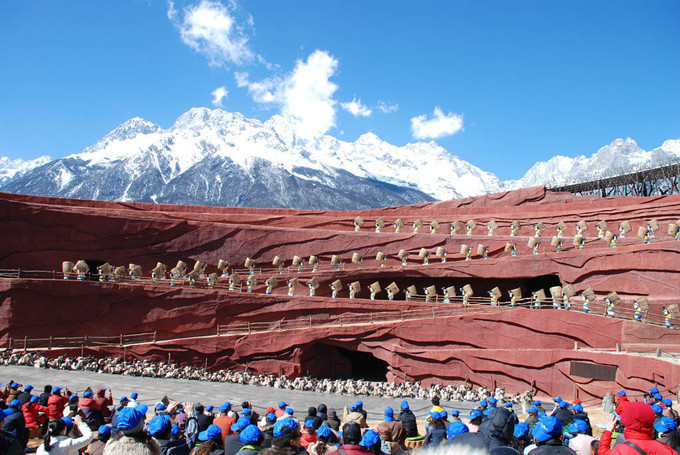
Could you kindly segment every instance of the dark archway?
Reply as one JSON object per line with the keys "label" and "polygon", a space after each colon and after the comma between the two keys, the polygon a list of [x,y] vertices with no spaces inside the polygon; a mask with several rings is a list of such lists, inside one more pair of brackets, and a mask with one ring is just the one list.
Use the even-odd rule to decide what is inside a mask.
{"label": "dark archway", "polygon": [[318,378],[349,379],[361,379],[377,381],[385,381],[387,377],[388,365],[385,361],[378,359],[372,353],[358,351],[322,343],[315,343],[305,347],[300,358],[301,367],[303,374]]}

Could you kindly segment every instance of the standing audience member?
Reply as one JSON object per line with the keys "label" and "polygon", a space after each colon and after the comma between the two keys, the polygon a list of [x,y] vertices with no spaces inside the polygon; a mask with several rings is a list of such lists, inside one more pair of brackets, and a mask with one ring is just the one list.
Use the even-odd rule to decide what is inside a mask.
{"label": "standing audience member", "polygon": [[67,436],[67,424],[61,419],[57,419],[50,422],[46,433],[43,440],[43,444],[38,447],[37,452],[38,455],[78,455],[80,449],[88,445],[93,440],[93,433],[87,424],[83,422],[80,416],[76,416],[74,420],[82,436],[78,438],[71,438]]}
{"label": "standing audience member", "polygon": [[[655,414],[650,406],[642,402],[629,402],[626,406],[625,411],[621,417],[621,422],[625,428],[624,432],[625,442],[617,445],[612,449],[610,449],[612,436],[612,432],[618,423],[617,416],[613,415],[610,419],[606,429],[600,438],[600,442],[598,450],[598,455],[639,455],[641,451],[651,455],[677,455],[677,452],[667,445],[653,439],[653,430]],[[640,450],[636,449],[637,446]]]}

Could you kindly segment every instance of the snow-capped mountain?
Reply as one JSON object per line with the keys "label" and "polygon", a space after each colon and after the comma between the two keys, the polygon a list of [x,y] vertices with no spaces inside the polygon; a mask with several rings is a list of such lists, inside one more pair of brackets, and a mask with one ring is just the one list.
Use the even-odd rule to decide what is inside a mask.
{"label": "snow-capped mountain", "polygon": [[414,203],[435,199],[444,200],[543,184],[548,186],[587,180],[678,161],[680,157],[680,140],[667,140],[662,146],[650,151],[643,150],[631,139],[618,139],[589,157],[581,156],[574,158],[559,156],[536,164],[519,180],[501,182],[494,174],[485,172],[452,154],[434,142],[409,144],[400,147],[387,143],[372,133],[366,133],[353,142],[342,141],[328,135],[312,139],[297,136],[295,123],[278,114],[263,122],[219,109],[193,108],[178,118],[174,125],[166,130],[141,118],[130,119],[80,153],[54,160],[44,156],[32,161],[0,159],[0,191],[89,199],[208,205],[326,209],[357,209]]}
{"label": "snow-capped mountain", "polygon": [[157,125],[139,118],[128,120],[83,152],[52,161],[17,178],[2,187],[2,191],[94,199],[196,204],[332,209],[377,207],[467,196],[501,190],[498,178],[452,155],[434,142],[394,146],[369,133],[352,142],[339,141],[331,135],[309,140],[295,134],[295,125],[279,114],[263,122],[218,109],[193,108],[178,118],[174,125],[165,131]]}
{"label": "snow-capped mountain", "polygon": [[545,184],[547,187],[586,181],[632,172],[636,170],[647,169],[670,163],[674,163],[680,161],[680,140],[667,140],[661,146],[650,151],[642,150],[632,138],[614,140],[611,144],[601,148],[590,157],[580,156],[572,158],[561,156],[556,156],[547,161],[534,164],[524,176],[518,180],[504,182],[506,188],[513,189]]}
{"label": "snow-capped mountain", "polygon": [[52,158],[48,156],[42,156],[33,160],[11,159],[4,157],[0,157],[0,187],[5,184],[23,175],[27,172],[48,162],[52,161]]}

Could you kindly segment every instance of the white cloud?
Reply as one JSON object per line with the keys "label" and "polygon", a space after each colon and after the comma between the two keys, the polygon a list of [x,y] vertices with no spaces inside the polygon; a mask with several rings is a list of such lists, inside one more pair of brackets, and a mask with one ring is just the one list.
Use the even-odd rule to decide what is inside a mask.
{"label": "white cloud", "polygon": [[366,106],[361,103],[361,99],[354,99],[350,102],[341,103],[341,107],[356,117],[367,117],[372,114],[372,110]]}
{"label": "white cloud", "polygon": [[444,114],[440,107],[435,107],[432,119],[428,119],[426,114],[411,118],[411,128],[414,139],[434,139],[455,134],[463,129],[463,116],[452,113]]}
{"label": "white cloud", "polygon": [[220,107],[222,106],[222,100],[227,97],[228,93],[229,93],[226,87],[222,86],[217,88],[211,93],[213,96],[212,104],[215,106]]}
{"label": "white cloud", "polygon": [[[203,0],[197,5],[192,5],[182,9],[182,19],[171,0],[168,4],[167,16],[179,30],[183,42],[191,48],[207,57],[211,66],[220,66],[228,63],[239,64],[251,61],[255,57],[248,45],[248,37],[245,33],[242,26],[238,24],[232,12],[238,7],[234,2],[230,2],[230,8],[217,1]],[[252,17],[248,16],[244,22],[252,26]]]}
{"label": "white cloud", "polygon": [[376,107],[380,112],[388,114],[389,113],[393,113],[397,111],[398,109],[398,104],[389,105],[385,102],[381,100],[379,100]]}
{"label": "white cloud", "polygon": [[249,82],[247,73],[235,73],[237,86],[247,88],[254,101],[264,104],[280,106],[282,114],[297,122],[296,134],[305,137],[315,137],[323,134],[336,125],[336,100],[332,97],[339,86],[329,80],[337,71],[338,61],[326,51],[316,50],[309,55],[306,61],[298,60],[293,71],[283,77],[274,77],[265,79],[259,82]]}

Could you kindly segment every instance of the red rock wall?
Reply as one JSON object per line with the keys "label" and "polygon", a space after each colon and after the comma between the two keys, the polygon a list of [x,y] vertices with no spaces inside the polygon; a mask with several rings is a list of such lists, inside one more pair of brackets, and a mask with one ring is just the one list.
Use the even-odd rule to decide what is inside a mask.
{"label": "red rock wall", "polygon": [[[634,298],[648,294],[653,311],[675,299],[680,291],[680,244],[666,235],[667,224],[680,218],[680,196],[605,199],[548,193],[542,187],[480,197],[374,210],[359,213],[210,207],[195,207],[71,200],[0,194],[0,251],[0,268],[31,270],[60,270],[62,260],[100,260],[116,264],[140,263],[146,273],[158,260],[172,266],[178,260],[208,262],[210,272],[221,258],[240,268],[247,256],[255,259],[260,267],[271,268],[271,258],[316,255],[322,259],[321,270],[315,275],[321,283],[316,298],[286,296],[282,287],[271,296],[239,294],[198,289],[43,280],[0,280],[0,344],[12,337],[99,335],[154,331],[162,338],[213,334],[216,324],[311,317],[319,321],[338,315],[423,306],[417,303],[338,299],[328,300],[329,283],[339,278],[345,285],[358,279],[364,287],[371,283],[428,286],[472,284],[478,297],[496,285],[504,292],[519,285],[527,292],[540,285],[534,278],[554,274],[561,284],[573,284],[578,291],[591,286],[600,296],[615,289],[628,309]],[[485,384],[494,380],[515,390],[535,382],[541,392],[569,394],[574,380],[584,394],[598,396],[615,385],[640,390],[661,377],[672,388],[680,379],[664,360],[604,352],[573,350],[574,343],[599,349],[613,349],[618,342],[631,351],[680,350],[677,331],[636,323],[565,311],[515,309],[496,314],[397,322],[381,326],[318,327],[268,335],[205,338],[129,348],[131,354],[165,358],[170,350],[174,358],[202,364],[206,357],[214,368],[247,365],[258,372],[324,373],[323,359],[333,358],[340,369],[349,367],[333,347],[369,352],[390,364],[390,378],[455,381],[466,379]],[[572,358],[620,366],[616,384],[588,381],[570,376]],[[556,254],[549,241],[559,220],[568,224],[567,236],[581,218],[589,222],[586,250],[576,252],[565,238],[565,251]],[[603,218],[614,232],[623,220],[631,221],[634,231],[613,250],[595,237],[595,223]],[[525,243],[537,220],[548,225],[538,255],[531,255]],[[448,235],[448,222],[475,219],[479,225],[475,236]],[[634,232],[653,217],[662,227],[650,245],[643,245]],[[389,226],[399,216],[409,223],[421,217],[425,226],[418,235],[407,225],[398,235]],[[346,261],[345,271],[329,271],[329,258],[336,253]],[[522,237],[509,237],[509,224],[516,219],[523,224]],[[431,263],[423,267],[416,255],[423,246],[432,252]],[[353,252],[363,253],[365,269],[357,270],[349,261]],[[395,254],[403,248],[412,253],[408,266],[401,267]],[[433,255],[438,245],[447,248],[449,261],[442,265]],[[473,261],[464,261],[458,251],[464,242],[473,248]],[[475,248],[481,243],[490,246],[490,259],[478,259]],[[501,226],[493,237],[486,236],[485,223],[493,219]],[[373,259],[379,250],[388,254],[387,267],[379,268]],[[371,232],[375,218],[383,217],[388,224],[381,233]],[[502,251],[507,240],[517,242],[517,258]],[[353,232],[352,220],[360,214],[367,222],[360,232]],[[428,223],[435,218],[443,227],[439,234],[429,235]],[[313,275],[307,271],[279,276],[284,280],[298,275],[303,284]],[[269,269],[259,276],[260,281],[274,273]]]}

